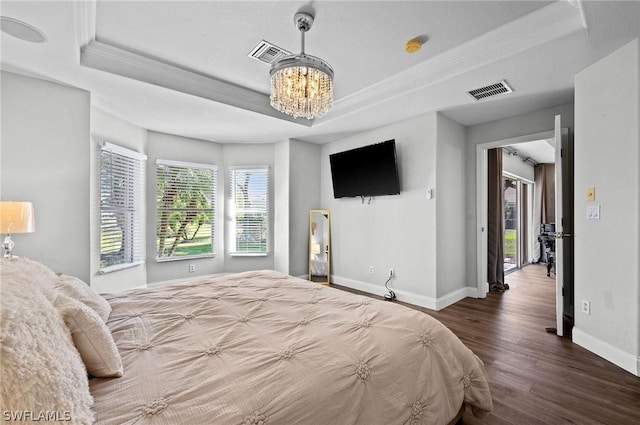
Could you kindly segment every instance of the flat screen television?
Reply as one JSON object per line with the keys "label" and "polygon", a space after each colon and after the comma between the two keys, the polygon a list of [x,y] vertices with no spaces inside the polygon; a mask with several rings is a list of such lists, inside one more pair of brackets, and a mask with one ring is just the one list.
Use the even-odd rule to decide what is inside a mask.
{"label": "flat screen television", "polygon": [[352,197],[363,197],[400,194],[400,189],[396,153],[395,140],[387,140],[387,141],[337,153],[329,155],[334,195],[335,198]]}

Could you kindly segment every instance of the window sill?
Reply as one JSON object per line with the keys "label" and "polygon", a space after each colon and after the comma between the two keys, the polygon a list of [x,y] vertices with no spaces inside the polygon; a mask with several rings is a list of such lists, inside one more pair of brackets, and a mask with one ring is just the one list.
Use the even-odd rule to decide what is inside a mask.
{"label": "window sill", "polygon": [[243,252],[231,252],[230,255],[232,257],[264,257],[268,256],[269,253],[263,253]]}
{"label": "window sill", "polygon": [[144,264],[143,260],[138,262],[122,264],[120,264],[109,266],[102,268],[99,270],[99,274],[106,274],[117,271],[125,269],[130,268]]}
{"label": "window sill", "polygon": [[200,255],[184,256],[176,257],[160,258],[156,258],[156,262],[160,263],[165,262],[170,262],[184,260],[190,260],[199,259],[214,258],[216,257],[215,253],[213,254]]}

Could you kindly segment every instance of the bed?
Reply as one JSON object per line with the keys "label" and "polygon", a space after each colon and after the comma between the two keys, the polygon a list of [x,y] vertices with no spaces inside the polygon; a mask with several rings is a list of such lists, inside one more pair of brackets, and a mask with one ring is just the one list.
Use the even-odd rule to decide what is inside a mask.
{"label": "bed", "polygon": [[[443,325],[428,315],[399,305],[349,293],[272,271],[264,270],[215,277],[197,278],[183,282],[103,295],[111,310],[104,325],[113,339],[121,364],[115,366],[113,377],[91,377],[86,384],[93,400],[90,414],[70,409],[71,423],[122,424],[225,424],[249,425],[302,424],[431,424],[442,425],[455,423],[467,407],[477,416],[485,416],[492,408],[488,379],[482,362]],[[7,344],[5,324],[5,278],[3,269],[3,355]],[[55,294],[47,297],[57,303]]]}

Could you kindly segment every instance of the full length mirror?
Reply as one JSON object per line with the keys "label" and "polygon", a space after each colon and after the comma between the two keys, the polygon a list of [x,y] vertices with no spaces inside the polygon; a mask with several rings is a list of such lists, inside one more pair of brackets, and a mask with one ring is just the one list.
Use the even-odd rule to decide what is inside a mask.
{"label": "full length mirror", "polygon": [[330,214],[329,210],[310,210],[309,217],[309,280],[328,285],[330,281]]}

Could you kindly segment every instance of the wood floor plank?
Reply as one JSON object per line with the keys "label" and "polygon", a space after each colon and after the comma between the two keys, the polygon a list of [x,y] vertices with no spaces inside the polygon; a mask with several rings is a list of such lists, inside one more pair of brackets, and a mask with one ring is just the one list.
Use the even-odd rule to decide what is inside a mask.
{"label": "wood floor plank", "polygon": [[[487,418],[477,419],[467,409],[461,423],[465,425],[557,425],[568,424],[591,425],[635,425],[640,423],[640,379],[577,345],[568,338],[560,338],[544,329],[555,325],[555,280],[546,276],[546,268],[542,265],[530,265],[505,277],[511,288],[503,293],[490,292],[485,300],[467,298],[437,313],[420,307],[406,305],[431,315],[446,325],[484,362],[491,381],[494,410]],[[338,287],[353,292],[359,291]]]}

